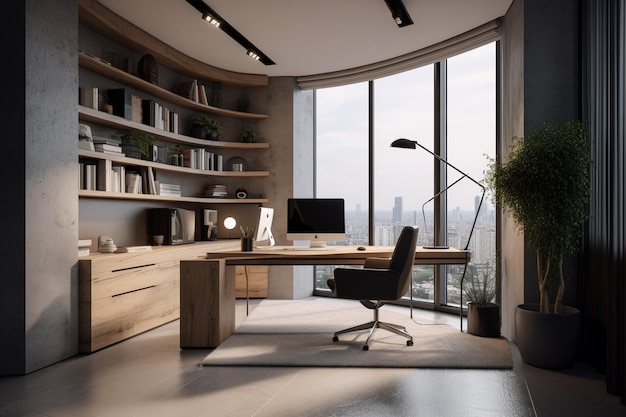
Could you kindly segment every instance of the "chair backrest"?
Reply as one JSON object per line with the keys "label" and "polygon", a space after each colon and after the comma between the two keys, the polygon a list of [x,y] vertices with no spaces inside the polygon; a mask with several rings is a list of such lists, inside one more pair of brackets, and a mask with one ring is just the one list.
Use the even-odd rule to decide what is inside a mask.
{"label": "chair backrest", "polygon": [[390,263],[389,269],[397,271],[400,271],[400,278],[398,282],[398,294],[403,295],[408,291],[411,280],[417,241],[418,229],[410,226],[405,226],[402,230],[395,247]]}

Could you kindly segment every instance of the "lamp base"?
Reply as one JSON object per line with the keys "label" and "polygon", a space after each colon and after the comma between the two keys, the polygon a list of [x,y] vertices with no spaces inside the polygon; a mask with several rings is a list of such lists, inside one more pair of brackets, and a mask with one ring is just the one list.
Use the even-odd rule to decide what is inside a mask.
{"label": "lamp base", "polygon": [[424,249],[449,249],[449,246],[443,245],[433,245],[429,246],[423,246]]}

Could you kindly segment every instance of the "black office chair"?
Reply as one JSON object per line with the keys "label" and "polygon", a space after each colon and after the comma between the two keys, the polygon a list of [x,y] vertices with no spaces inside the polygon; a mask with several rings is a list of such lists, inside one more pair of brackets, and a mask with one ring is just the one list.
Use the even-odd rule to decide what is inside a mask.
{"label": "black office chair", "polygon": [[396,244],[392,257],[388,259],[378,258],[366,258],[363,269],[349,268],[335,268],[334,277],[327,281],[329,287],[335,296],[339,298],[359,300],[366,307],[374,311],[374,319],[367,323],[335,332],[333,341],[338,341],[338,336],[350,332],[366,330],[370,331],[362,350],[369,350],[368,342],[376,329],[381,328],[407,338],[407,346],[413,346],[413,337],[406,332],[405,327],[390,323],[379,321],[379,309],[387,301],[397,300],[407,293],[412,280],[412,270],[415,254],[418,229],[408,226],[403,228]]}

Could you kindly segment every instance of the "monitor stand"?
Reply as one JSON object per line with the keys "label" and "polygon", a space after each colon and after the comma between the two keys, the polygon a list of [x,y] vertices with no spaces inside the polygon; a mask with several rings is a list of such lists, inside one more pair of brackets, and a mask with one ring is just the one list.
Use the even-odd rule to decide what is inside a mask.
{"label": "monitor stand", "polygon": [[293,246],[293,250],[300,251],[331,251],[336,249],[331,246],[326,246],[326,241],[315,241],[309,243],[311,244],[307,245],[301,245]]}

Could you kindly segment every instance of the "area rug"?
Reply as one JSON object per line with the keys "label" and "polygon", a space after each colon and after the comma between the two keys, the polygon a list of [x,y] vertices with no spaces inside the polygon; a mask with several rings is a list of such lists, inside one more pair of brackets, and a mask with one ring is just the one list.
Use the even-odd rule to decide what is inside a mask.
{"label": "area rug", "polygon": [[206,366],[281,366],[304,367],[375,367],[485,369],[511,369],[513,364],[508,341],[503,338],[484,338],[471,335],[451,326],[410,318],[408,312],[393,306],[383,306],[380,313],[380,319],[405,326],[414,339],[414,346],[407,346],[404,338],[382,330],[376,330],[367,351],[361,350],[368,332],[359,332],[340,336],[338,343],[332,341],[333,333],[338,330],[363,323],[372,319],[372,312],[356,301],[327,298],[313,297],[302,300],[263,300],[227,340],[207,355],[202,364]]}

